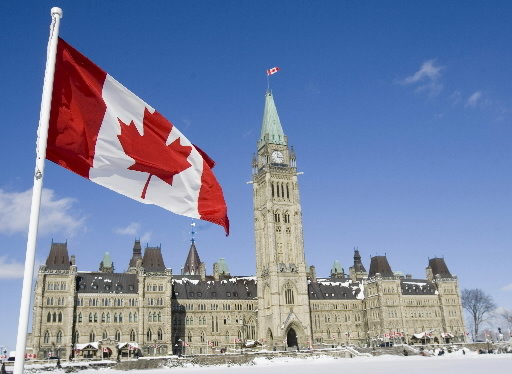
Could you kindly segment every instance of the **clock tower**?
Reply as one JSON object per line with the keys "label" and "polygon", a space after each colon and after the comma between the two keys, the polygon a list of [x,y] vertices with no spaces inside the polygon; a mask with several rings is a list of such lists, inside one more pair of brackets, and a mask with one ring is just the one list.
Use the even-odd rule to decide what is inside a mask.
{"label": "clock tower", "polygon": [[253,194],[258,292],[258,330],[259,338],[264,338],[269,346],[306,347],[311,343],[311,330],[309,302],[303,239],[302,217],[298,185],[295,153],[288,145],[288,141],[283,131],[275,104],[272,92],[267,91],[265,95],[265,104],[260,138],[257,143],[257,152],[253,160]]}

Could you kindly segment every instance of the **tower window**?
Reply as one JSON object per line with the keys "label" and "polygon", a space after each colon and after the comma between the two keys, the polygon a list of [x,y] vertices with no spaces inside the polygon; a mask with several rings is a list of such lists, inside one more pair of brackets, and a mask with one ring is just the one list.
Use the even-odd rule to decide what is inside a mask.
{"label": "tower window", "polygon": [[287,284],[285,287],[285,303],[288,304],[294,304],[294,296],[293,287],[291,284]]}

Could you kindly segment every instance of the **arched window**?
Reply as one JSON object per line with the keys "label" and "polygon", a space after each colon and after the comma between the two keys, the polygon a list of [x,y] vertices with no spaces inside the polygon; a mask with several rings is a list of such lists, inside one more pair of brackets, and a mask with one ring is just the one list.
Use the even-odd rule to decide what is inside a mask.
{"label": "arched window", "polygon": [[58,322],[62,322],[62,314],[63,313],[59,312],[58,317]]}
{"label": "arched window", "polygon": [[95,342],[95,335],[94,331],[91,331],[89,337],[89,342]]}
{"label": "arched window", "polygon": [[129,314],[129,322],[133,322],[133,316],[131,311]]}
{"label": "arched window", "polygon": [[80,335],[78,330],[76,330],[75,333],[75,343],[77,343],[78,345],[79,341]]}
{"label": "arched window", "polygon": [[[161,322],[161,314],[159,311],[158,316],[158,322]],[[191,316],[191,324],[193,324],[193,319]]]}
{"label": "arched window", "polygon": [[134,314],[134,322],[138,322],[138,315],[136,311]]}
{"label": "arched window", "polygon": [[118,317],[117,313],[114,313],[114,317],[113,322],[116,323],[118,322]]}
{"label": "arched window", "polygon": [[200,342],[203,343],[205,342],[205,335],[204,331],[201,331],[200,338]]}
{"label": "arched window", "polygon": [[148,329],[147,334],[147,341],[149,341],[149,343],[152,339],[152,333],[151,329]]}
{"label": "arched window", "polygon": [[115,334],[115,340],[119,342],[121,339],[121,334],[119,330],[117,330]]}
{"label": "arched window", "polygon": [[105,339],[109,338],[108,337],[108,334],[106,330],[103,332],[102,338]]}
{"label": "arched window", "polygon": [[96,323],[98,321],[98,317],[97,313],[94,313],[94,322]]}
{"label": "arched window", "polygon": [[121,313],[119,313],[119,322],[122,323],[123,321],[123,314]]}
{"label": "arched window", "polygon": [[247,334],[246,338],[253,340],[256,340],[256,327],[255,323],[252,319],[250,320],[249,320],[247,328]]}
{"label": "arched window", "polygon": [[47,330],[44,335],[44,337],[43,341],[45,344],[49,344],[50,338],[50,334]]}
{"label": "arched window", "polygon": [[57,322],[57,316],[56,312],[54,312],[52,318],[52,322]]}
{"label": "arched window", "polygon": [[134,330],[132,329],[130,333],[130,341],[135,342],[136,340],[136,335]]}
{"label": "arched window", "polygon": [[[148,314],[148,322],[153,322],[153,316],[151,312]],[[188,321],[188,316],[187,318],[187,323]]]}
{"label": "arched window", "polygon": [[52,317],[50,312],[48,312],[47,318],[47,322],[51,322],[51,319]]}
{"label": "arched window", "polygon": [[106,317],[104,312],[102,312],[101,317],[101,322],[104,323],[106,322]]}
{"label": "arched window", "polygon": [[158,329],[157,334],[157,340],[161,341],[163,338],[163,333],[161,329]]}

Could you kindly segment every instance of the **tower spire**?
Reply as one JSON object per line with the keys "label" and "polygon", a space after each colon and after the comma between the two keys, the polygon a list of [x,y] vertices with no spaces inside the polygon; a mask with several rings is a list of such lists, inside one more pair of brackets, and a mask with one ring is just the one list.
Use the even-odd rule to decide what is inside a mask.
{"label": "tower spire", "polygon": [[287,145],[287,139],[282,128],[280,120],[278,115],[276,106],[274,101],[272,91],[267,90],[265,97],[265,104],[263,117],[260,138],[258,142],[258,148],[267,143],[285,145]]}

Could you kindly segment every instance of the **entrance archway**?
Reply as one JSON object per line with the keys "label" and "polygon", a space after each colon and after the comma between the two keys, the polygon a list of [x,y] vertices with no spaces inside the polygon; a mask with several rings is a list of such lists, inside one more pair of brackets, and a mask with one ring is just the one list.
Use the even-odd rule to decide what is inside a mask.
{"label": "entrance archway", "polygon": [[298,346],[297,334],[293,328],[291,328],[288,330],[287,337],[287,346],[289,347],[293,347]]}

